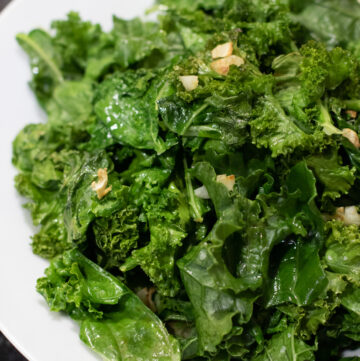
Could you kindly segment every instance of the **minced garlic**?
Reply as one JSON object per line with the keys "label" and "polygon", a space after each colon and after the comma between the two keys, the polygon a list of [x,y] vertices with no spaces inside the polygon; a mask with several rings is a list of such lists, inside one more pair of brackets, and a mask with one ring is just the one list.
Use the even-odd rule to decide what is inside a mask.
{"label": "minced garlic", "polygon": [[212,57],[213,59],[222,58],[232,55],[233,49],[233,43],[231,42],[226,42],[228,43],[221,44],[215,47],[211,52]]}
{"label": "minced garlic", "polygon": [[188,76],[179,76],[179,79],[183,85],[186,91],[191,91],[197,88],[199,83],[198,76],[190,75],[186,75]]}
{"label": "minced garlic", "polygon": [[239,67],[245,63],[244,59],[240,57],[235,55],[230,55],[232,56],[225,57],[212,62],[210,65],[212,69],[216,72],[221,75],[227,75],[230,69],[230,66],[233,65]]}
{"label": "minced garlic", "polygon": [[97,173],[98,177],[98,181],[96,182],[92,182],[91,187],[97,193],[98,199],[101,199],[111,191],[112,187],[111,185],[107,188],[108,180],[107,168],[100,168]]}
{"label": "minced garlic", "polygon": [[359,138],[357,133],[351,129],[347,128],[346,128],[342,130],[342,136],[343,136],[349,140],[356,148],[360,148],[360,143]]}
{"label": "minced garlic", "polygon": [[[235,184],[235,175],[231,175],[227,176],[226,174],[221,174],[223,175],[217,175],[216,180],[218,182],[223,184],[229,190],[227,191],[232,191]],[[205,186],[202,186],[194,190],[195,195],[199,198],[205,199],[209,199],[210,197],[207,190]]]}

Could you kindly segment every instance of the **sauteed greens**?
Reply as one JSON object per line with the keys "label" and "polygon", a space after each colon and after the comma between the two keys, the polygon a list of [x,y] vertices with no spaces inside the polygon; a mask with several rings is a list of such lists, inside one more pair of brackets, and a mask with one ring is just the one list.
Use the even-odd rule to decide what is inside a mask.
{"label": "sauteed greens", "polygon": [[360,346],[360,217],[358,210],[360,195],[360,6],[356,0],[163,0],[151,10],[158,12],[158,22],[116,18],[110,33],[70,12],[66,20],[53,21],[51,34],[39,28],[16,38],[29,57],[33,76],[30,85],[48,117],[48,122],[26,125],[13,142],[13,163],[17,167],[16,188],[29,201],[25,205],[39,229],[32,239],[33,252],[52,261],[44,276],[36,285],[53,311],[64,311],[81,324],[80,338],[107,360],[210,360],[285,361],[340,360],[343,352]]}

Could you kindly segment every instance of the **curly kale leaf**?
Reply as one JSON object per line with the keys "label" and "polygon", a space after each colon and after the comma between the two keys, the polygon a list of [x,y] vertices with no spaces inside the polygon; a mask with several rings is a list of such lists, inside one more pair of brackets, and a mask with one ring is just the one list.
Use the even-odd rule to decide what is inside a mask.
{"label": "curly kale leaf", "polygon": [[[111,170],[112,165],[111,161],[106,153],[100,152],[94,154],[85,153],[73,163],[73,168],[66,178],[67,194],[66,207],[64,213],[64,221],[66,225],[69,240],[79,243],[85,242],[87,238],[86,233],[91,222],[97,217],[109,217],[115,212],[126,207],[128,194],[128,187],[122,185],[118,178],[115,174],[111,174]],[[109,176],[108,185],[112,187],[110,192],[103,198],[99,199],[96,192],[91,187],[92,182],[97,181],[97,173],[100,168],[107,168]]]}
{"label": "curly kale leaf", "polygon": [[130,189],[130,197],[135,197],[136,205],[142,209],[142,216],[148,225],[150,236],[149,243],[143,247],[133,251],[120,270],[127,271],[139,265],[148,276],[153,283],[157,285],[160,293],[173,296],[179,291],[180,287],[175,268],[175,257],[182,244],[183,239],[187,236],[186,230],[186,226],[189,219],[189,212],[181,193],[172,183],[167,188],[165,186],[170,174],[169,170],[152,168],[133,173],[133,183]]}
{"label": "curly kale leaf", "polygon": [[53,42],[54,46],[62,60],[62,70],[67,78],[78,79],[84,75],[89,59],[93,57],[98,56],[103,47],[105,47],[108,41],[99,24],[94,25],[88,21],[82,21],[78,13],[74,12],[70,12],[67,16],[67,20],[59,20],[52,22],[51,28],[55,30],[55,35],[53,38]]}
{"label": "curly kale leaf", "polygon": [[142,96],[137,92],[129,96],[125,96],[123,87],[124,77],[122,77],[103,90],[101,98],[95,105],[95,111],[97,116],[102,122],[112,138],[119,143],[126,144],[139,149],[155,149],[159,154],[167,149],[163,141],[158,135],[159,129],[156,102],[159,93],[164,83],[159,79],[148,85],[146,93]]}
{"label": "curly kale leaf", "polygon": [[[214,205],[218,220],[211,231],[203,241],[191,249],[178,263],[182,279],[194,309],[199,340],[199,350],[214,352],[214,345],[219,344],[232,328],[234,316],[238,314],[237,323],[247,323],[256,296],[249,291],[256,291],[267,282],[270,254],[274,246],[293,234],[305,237],[310,230],[320,228],[321,220],[314,204],[316,193],[314,177],[303,161],[293,168],[286,181],[286,191],[284,195],[273,194],[265,195],[257,201],[250,201],[239,196],[231,197],[224,185],[216,181],[214,169],[207,163],[197,163],[194,167],[193,173],[205,186]],[[318,262],[316,268],[319,279],[318,287],[313,287],[309,290],[301,289],[303,301],[311,292],[316,299],[322,292],[328,283]],[[224,262],[224,252],[223,248],[226,243],[229,248],[229,255],[227,263]],[[236,265],[233,270],[232,263]]]}
{"label": "curly kale leaf", "polygon": [[326,146],[328,142],[324,133],[320,129],[316,129],[312,134],[308,134],[297,125],[285,112],[278,101],[273,97],[267,96],[260,100],[254,111],[254,119],[250,122],[252,141],[259,147],[265,147],[271,150],[273,157],[281,155],[285,155],[293,153],[297,149],[310,151],[313,150],[320,150]]}
{"label": "curly kale leaf", "polygon": [[41,226],[40,230],[32,238],[32,248],[34,253],[46,258],[52,258],[68,249],[73,247],[72,242],[68,240],[63,217],[64,210],[66,203],[66,196],[63,194],[57,194],[57,192],[49,191],[40,188],[33,184],[30,177],[24,174],[18,174],[15,179],[15,184],[20,194],[31,200],[23,206],[29,209],[32,215],[34,225]]}
{"label": "curly kale leaf", "polygon": [[19,33],[16,38],[20,45],[30,57],[31,67],[33,71],[33,78],[30,85],[42,106],[44,107],[52,95],[55,86],[63,81],[63,75],[61,69],[61,58],[54,47],[53,40],[49,34],[44,31],[39,29],[35,29],[28,34]]}
{"label": "curly kale leaf", "polygon": [[30,210],[35,225],[41,225],[40,231],[33,238],[32,248],[35,253],[47,258],[51,258],[67,249],[72,248],[72,243],[68,241],[67,234],[64,223],[63,215],[66,204],[66,192],[63,186],[64,180],[70,170],[72,164],[72,160],[78,156],[78,152],[64,150],[56,152],[59,145],[49,134],[47,125],[41,124],[32,124],[27,126],[18,135],[14,141],[13,146],[13,163],[21,172],[15,177],[15,183],[19,193],[31,200],[24,206]]}
{"label": "curly kale leaf", "polygon": [[325,261],[331,271],[344,275],[349,281],[359,285],[360,281],[360,272],[359,253],[360,246],[359,227],[355,225],[351,225],[347,226],[338,221],[327,222],[327,227],[330,232],[329,238],[327,240],[327,249],[325,255]]}
{"label": "curly kale leaf", "polygon": [[172,0],[162,0],[158,2],[160,2],[165,5],[176,8],[177,9],[194,11],[200,8],[207,10],[212,10],[220,8],[224,5],[225,1],[224,0],[218,1],[211,0],[209,1],[200,0],[192,1],[185,1],[180,3],[176,1]]}
{"label": "curly kale leaf", "polygon": [[99,262],[104,265],[104,269],[115,267],[119,267],[122,262],[128,257],[131,251],[137,247],[137,242],[139,238],[137,215],[136,209],[125,208],[113,214],[111,218],[105,217],[95,219],[92,226],[97,247],[101,250],[104,255],[100,257],[105,259]]}
{"label": "curly kale leaf", "polygon": [[[27,125],[14,141],[13,162],[20,172],[15,180],[19,192],[25,196],[35,224],[41,226],[32,243],[34,252],[53,260],[44,277],[38,281],[38,289],[53,310],[66,312],[81,323],[81,339],[106,359],[226,361],[237,359],[248,361],[298,361],[339,359],[342,350],[354,348],[359,341],[360,286],[358,226],[328,220],[335,207],[355,205],[360,201],[358,173],[360,169],[360,150],[346,136],[345,127],[359,134],[360,84],[359,44],[356,35],[358,5],[352,0],[303,1],[271,0],[177,1],[161,0],[159,22],[114,19],[114,29],[108,33],[71,12],[65,20],[54,22],[52,35],[38,29],[16,37],[29,56],[33,72],[32,87],[49,117],[47,124]],[[227,42],[233,43],[233,54],[245,60],[241,67],[231,66],[226,76],[212,70],[212,48]],[[99,180],[99,168],[108,175],[106,196],[100,198],[91,185]],[[185,89],[180,76],[198,76],[198,86],[191,91]],[[236,182],[225,186],[221,181],[225,175]],[[144,298],[145,306],[126,286]]]}
{"label": "curly kale leaf", "polygon": [[265,349],[259,356],[253,358],[253,361],[270,361],[274,360],[285,361],[292,361],[296,360],[301,361],[315,361],[315,357],[314,352],[317,348],[316,346],[311,346],[307,344],[300,339],[295,336],[295,326],[290,326],[282,332],[274,335],[266,344]]}
{"label": "curly kale leaf", "polygon": [[[305,2],[295,5],[300,9],[296,9],[301,12],[294,15],[293,19],[305,27],[315,39],[326,43],[330,48],[339,45],[346,45],[350,42],[357,42],[360,34],[360,6],[356,0],[327,0],[325,1],[315,1]],[[294,1],[290,2],[296,4]]]}
{"label": "curly kale leaf", "polygon": [[86,344],[106,358],[111,358],[119,360],[126,359],[148,360],[153,357],[162,361],[180,361],[179,345],[168,333],[165,327],[155,314],[151,311],[124,285],[115,277],[104,270],[81,254],[78,250],[74,249],[53,260],[49,268],[45,271],[46,277],[40,278],[37,283],[37,289],[44,297],[53,311],[64,311],[80,322],[80,337]]}
{"label": "curly kale leaf", "polygon": [[[126,261],[132,265],[139,265],[148,276],[153,283],[156,284],[160,293],[165,295],[174,296],[179,291],[180,287],[178,278],[175,272],[175,258],[176,252],[182,244],[182,241],[187,235],[181,227],[160,221],[150,221],[149,227],[150,235],[150,240],[149,244],[142,248],[133,251],[130,259]],[[126,264],[122,267],[126,268]]]}
{"label": "curly kale leaf", "polygon": [[114,27],[112,31],[112,34],[115,40],[115,54],[116,60],[122,68],[126,68],[130,65],[146,58],[154,51],[163,51],[167,49],[166,36],[157,23],[151,22],[144,22],[137,18],[130,20],[124,20],[114,16]]}
{"label": "curly kale leaf", "polygon": [[313,170],[315,175],[324,186],[322,198],[328,197],[332,199],[339,198],[343,194],[347,194],[355,181],[355,169],[348,166],[341,165],[341,159],[335,150],[326,154],[321,154],[309,156],[306,160],[308,166]]}
{"label": "curly kale leaf", "polygon": [[65,143],[67,147],[73,147],[79,145],[79,143],[87,141],[89,137],[87,129],[94,121],[92,100],[94,96],[91,83],[84,81],[64,81],[54,89],[53,97],[47,104],[46,109],[48,116],[48,122],[49,132],[53,138],[61,139]]}
{"label": "curly kale leaf", "polygon": [[[280,262],[275,276],[272,280],[269,290],[267,307],[287,302],[291,302],[300,306],[313,304],[319,297],[324,296],[328,281],[326,275],[320,263],[319,252],[319,247],[315,243],[307,242],[303,240],[294,241],[294,243],[290,242],[284,256]],[[281,251],[277,248],[277,252]]]}

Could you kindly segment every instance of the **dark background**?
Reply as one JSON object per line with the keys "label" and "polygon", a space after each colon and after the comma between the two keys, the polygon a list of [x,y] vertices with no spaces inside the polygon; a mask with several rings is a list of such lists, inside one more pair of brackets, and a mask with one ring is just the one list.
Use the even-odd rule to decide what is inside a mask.
{"label": "dark background", "polygon": [[[0,355],[1,361],[26,361],[26,360],[9,342],[3,335],[0,331]],[[0,0],[0,14],[4,7],[12,0]]]}
{"label": "dark background", "polygon": [[6,5],[12,0],[0,0],[0,13],[1,11],[5,6]]}
{"label": "dark background", "polygon": [[[3,335],[0,331],[0,356],[2,361],[27,361],[10,343]],[[0,0],[0,4],[1,4],[5,1]]]}

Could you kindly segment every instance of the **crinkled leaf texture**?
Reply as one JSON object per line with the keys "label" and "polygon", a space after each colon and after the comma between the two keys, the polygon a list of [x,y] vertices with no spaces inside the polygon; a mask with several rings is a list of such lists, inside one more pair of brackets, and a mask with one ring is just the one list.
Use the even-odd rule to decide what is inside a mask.
{"label": "crinkled leaf texture", "polygon": [[241,280],[235,278],[228,270],[221,254],[222,247],[226,239],[240,229],[243,221],[238,209],[240,204],[238,200],[233,201],[230,197],[226,188],[223,184],[217,182],[214,170],[207,162],[195,164],[193,173],[205,185],[214,204],[219,219],[206,239],[194,248],[178,262],[182,279],[195,311],[200,351],[208,351],[212,352],[216,350],[215,346],[221,342],[224,336],[232,330],[232,319],[235,315],[239,315],[241,322],[247,322],[251,316],[253,303],[256,298],[246,294],[241,295],[240,292],[246,289]]}
{"label": "crinkled leaf texture", "polygon": [[330,235],[327,241],[327,248],[325,256],[325,261],[331,271],[344,275],[352,282],[360,286],[360,244],[359,227],[355,225],[346,226],[342,223],[338,221],[332,221],[327,225],[331,231]]}
{"label": "crinkled leaf texture", "polygon": [[158,136],[158,125],[156,103],[157,91],[161,84],[153,84],[147,91],[143,97],[135,96],[124,96],[115,83],[114,85],[108,88],[106,93],[103,93],[102,98],[95,104],[95,112],[99,119],[104,123],[110,134],[117,142],[127,144],[140,149],[155,149],[158,153],[162,153],[166,148],[161,140]]}
{"label": "crinkled leaf texture", "polygon": [[[359,180],[360,150],[342,135],[344,127],[360,133],[360,74],[358,30],[360,5],[354,0],[305,0],[301,2],[289,0],[159,0],[159,22],[114,19],[114,30],[105,33],[99,25],[84,21],[75,12],[52,24],[53,34],[38,29],[16,37],[30,58],[33,75],[31,85],[48,115],[48,123],[26,126],[14,141],[13,163],[20,171],[15,180],[20,193],[29,199],[26,205],[40,230],[33,238],[32,246],[35,253],[53,260],[45,278],[39,280],[38,287],[53,310],[64,311],[81,323],[81,338],[107,360],[119,360],[266,361],[307,361],[339,358],[342,351],[356,346],[360,339],[360,306],[359,227],[332,220],[337,207],[360,204]],[[217,45],[232,42],[232,54],[245,60],[243,65],[230,67],[226,76],[213,71],[211,52]],[[105,168],[111,191],[100,199],[91,186],[99,180],[98,171]],[[197,88],[187,92],[179,77],[188,75],[198,76]],[[234,176],[235,184],[222,185],[220,175]]]}
{"label": "crinkled leaf texture", "polygon": [[328,154],[314,155],[307,158],[306,162],[309,167],[314,170],[316,176],[325,187],[323,194],[323,197],[328,197],[332,199],[335,199],[348,192],[355,181],[355,168],[351,169],[347,166],[342,166],[339,162],[339,157],[336,151],[334,151]]}
{"label": "crinkled leaf texture", "polygon": [[169,361],[180,361],[180,356],[178,344],[168,333],[164,325],[151,310],[146,307],[131,291],[116,278],[108,273],[81,254],[78,250],[74,249],[65,253],[60,257],[53,260],[50,266],[46,271],[46,277],[38,280],[37,287],[38,291],[44,296],[53,311],[65,311],[80,322],[80,337],[87,345],[100,354],[107,360],[115,361],[132,360],[146,361],[150,360]]}
{"label": "crinkled leaf texture", "polygon": [[308,345],[299,339],[295,335],[295,330],[294,326],[290,326],[282,332],[273,336],[267,343],[264,351],[261,355],[254,358],[253,361],[315,361],[315,357],[313,351],[316,350],[316,347]]}

